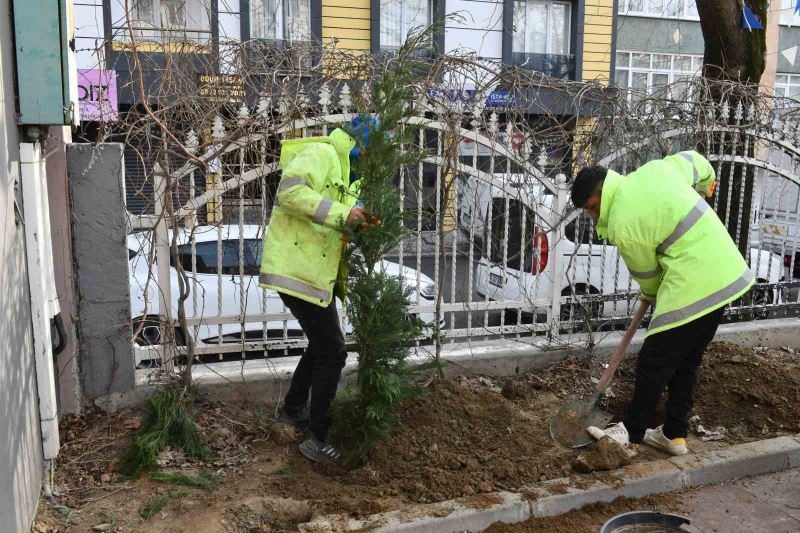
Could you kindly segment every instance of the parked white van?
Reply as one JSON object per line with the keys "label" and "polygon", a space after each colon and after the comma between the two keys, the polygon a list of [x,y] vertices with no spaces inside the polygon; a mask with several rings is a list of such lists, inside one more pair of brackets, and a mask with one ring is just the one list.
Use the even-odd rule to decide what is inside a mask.
{"label": "parked white van", "polygon": [[[486,186],[482,197],[488,199],[475,210],[477,216],[483,218],[485,231],[483,253],[476,268],[475,288],[480,295],[491,300],[530,301],[552,299],[553,285],[550,264],[555,249],[554,232],[541,222],[543,218],[548,218],[555,198],[541,187],[521,184],[519,199],[506,199],[502,190]],[[638,293],[638,285],[630,277],[627,269],[615,246],[605,245],[596,237],[590,217],[583,213],[565,227],[564,239],[559,248],[562,258],[561,264],[564,272],[557,290],[564,296],[575,295],[591,294],[605,296],[629,292]],[[783,258],[773,253],[753,248],[751,252],[750,264],[759,282],[773,284],[781,280],[783,273]],[[622,299],[615,301],[595,301],[589,309],[593,319],[625,315],[629,303]],[[777,302],[780,296],[777,291],[757,287],[748,297],[748,302],[757,306]],[[582,305],[574,303],[561,308],[561,319],[580,319],[585,311]],[[508,231],[507,248],[503,245]]]}

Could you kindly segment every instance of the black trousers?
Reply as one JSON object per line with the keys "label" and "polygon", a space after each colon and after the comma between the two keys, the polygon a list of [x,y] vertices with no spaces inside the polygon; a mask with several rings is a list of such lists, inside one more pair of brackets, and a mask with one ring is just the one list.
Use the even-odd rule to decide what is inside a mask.
{"label": "black trousers", "polygon": [[330,407],[336,393],[342,370],[345,364],[347,354],[344,336],[342,332],[334,297],[329,306],[324,308],[289,295],[279,293],[282,300],[299,322],[308,339],[309,343],[294,372],[289,390],[284,401],[285,408],[291,413],[299,411],[311,398],[309,430],[321,441],[325,441],[331,424]]}
{"label": "black trousers", "polygon": [[666,437],[672,439],[687,436],[689,414],[693,405],[693,398],[699,374],[699,367],[706,348],[713,339],[724,312],[724,307],[681,326],[647,337],[639,354],[636,371],[634,393],[623,421],[632,443],[642,442],[646,430],[655,413],[664,388],[669,389],[663,430]]}

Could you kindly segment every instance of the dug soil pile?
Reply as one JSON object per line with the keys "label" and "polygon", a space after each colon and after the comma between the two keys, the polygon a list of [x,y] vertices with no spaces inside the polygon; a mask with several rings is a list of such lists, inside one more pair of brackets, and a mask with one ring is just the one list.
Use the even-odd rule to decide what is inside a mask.
{"label": "dug soil pile", "polygon": [[[228,524],[225,529],[208,529],[214,531],[240,531],[231,517],[248,497],[308,500],[311,515],[343,513],[356,517],[396,509],[410,503],[439,501],[466,496],[479,507],[491,491],[518,489],[538,481],[568,476],[575,487],[597,478],[614,481],[614,472],[579,475],[571,467],[580,451],[563,448],[549,438],[549,420],[566,397],[589,398],[603,368],[599,362],[584,358],[513,378],[464,377],[430,383],[424,396],[409,401],[403,408],[394,439],[379,446],[368,463],[354,470],[309,463],[296,452],[302,433],[278,432],[270,419],[275,410],[263,405],[252,411],[216,402],[201,404],[200,426],[218,456],[212,462],[196,463],[182,455],[165,457],[165,468],[191,473],[205,467],[221,476],[221,486],[210,492],[197,491],[172,504],[145,525],[148,531],[197,530],[197,509],[202,509],[203,524]],[[689,445],[695,451],[707,446],[720,446],[800,432],[800,357],[792,350],[746,349],[721,342],[712,346],[704,359],[694,412],[706,427],[725,426],[725,441],[704,443],[691,434]],[[69,441],[58,460],[57,483],[64,505],[81,509],[79,525],[93,527],[104,513],[116,513],[118,524],[141,524],[136,508],[164,488],[150,481],[127,482],[113,472],[114,452],[118,457],[135,431],[138,412],[99,416],[95,421],[79,418],[61,430]],[[619,419],[631,394],[635,360],[624,362],[612,386],[613,397],[602,405]],[[249,506],[246,519],[272,523],[273,530],[292,530],[291,521],[277,525],[263,502]],[[635,462],[665,457],[643,445]],[[657,426],[664,414],[657,414],[652,423]]]}
{"label": "dug soil pile", "polygon": [[[297,466],[303,471],[272,486],[287,497],[299,490],[303,497],[317,500],[325,509],[361,515],[361,511],[374,512],[409,502],[433,502],[497,490],[513,490],[536,481],[575,475],[572,465],[582,450],[567,449],[550,440],[549,421],[565,397],[591,398],[594,378],[599,377],[603,369],[598,361],[583,359],[568,361],[551,368],[510,379],[468,378],[432,382],[425,395],[406,404],[394,439],[379,446],[368,463],[352,472],[334,467],[310,467],[301,459]],[[752,350],[725,343],[715,343],[705,355],[693,413],[708,427],[724,426],[728,431],[725,445],[800,432],[800,357],[790,350]],[[602,406],[620,419],[632,392],[635,359],[624,362],[612,387],[614,396]],[[665,457],[645,445],[635,461]],[[690,439],[690,448],[698,449],[709,444]],[[663,416],[663,409],[653,418],[653,426],[660,424]],[[612,472],[593,476],[614,476]]]}
{"label": "dug soil pile", "polygon": [[[783,434],[792,434],[800,431],[800,357],[791,347],[778,350],[744,348],[730,343],[714,343],[704,356],[692,415],[699,416],[705,426],[722,426],[727,429],[729,442],[738,443],[773,437]],[[631,378],[619,380],[615,387],[616,395],[610,409],[614,412],[624,412],[626,402],[633,390],[633,382]],[[663,400],[661,408],[654,419],[653,425],[663,419]],[[633,373],[633,361],[628,361],[626,367]]]}

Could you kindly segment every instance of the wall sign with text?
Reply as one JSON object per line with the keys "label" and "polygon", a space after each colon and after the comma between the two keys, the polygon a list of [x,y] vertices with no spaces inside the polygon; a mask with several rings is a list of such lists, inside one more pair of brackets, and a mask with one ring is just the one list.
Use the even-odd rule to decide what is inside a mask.
{"label": "wall sign with text", "polygon": [[116,74],[115,70],[87,69],[78,69],[78,93],[80,109],[80,121],[112,122],[118,120],[118,102],[117,97]]}

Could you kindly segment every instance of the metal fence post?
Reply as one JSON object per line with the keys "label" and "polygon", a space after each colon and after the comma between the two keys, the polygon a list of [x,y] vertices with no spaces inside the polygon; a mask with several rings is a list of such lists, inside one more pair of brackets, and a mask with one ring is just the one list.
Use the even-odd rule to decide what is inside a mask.
{"label": "metal fence post", "polygon": [[[561,289],[564,285],[563,280],[565,274],[562,267],[564,231],[563,224],[559,222],[552,230],[553,240],[549,252],[551,259],[549,263],[551,268],[550,275],[552,283],[551,294],[551,303],[548,315],[549,331],[548,336],[551,340],[558,335],[560,328]],[[567,206],[568,190],[566,186],[566,177],[562,174],[558,174],[555,181],[557,189],[552,212],[554,220],[561,220],[565,212]]]}
{"label": "metal fence post", "polygon": [[160,349],[162,363],[170,373],[174,368],[174,336],[171,332],[172,325],[171,302],[170,255],[170,242],[168,230],[168,215],[165,208],[167,200],[167,181],[160,164],[155,164],[154,169],[154,210],[157,220],[155,231],[155,239],[159,304],[159,314],[163,318],[160,326],[161,344]]}

